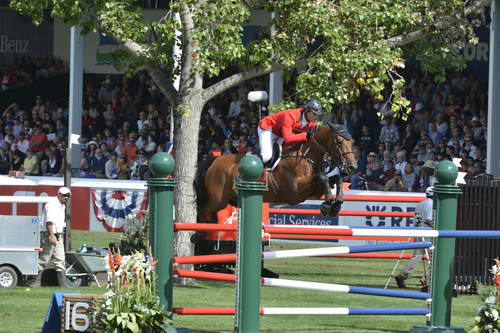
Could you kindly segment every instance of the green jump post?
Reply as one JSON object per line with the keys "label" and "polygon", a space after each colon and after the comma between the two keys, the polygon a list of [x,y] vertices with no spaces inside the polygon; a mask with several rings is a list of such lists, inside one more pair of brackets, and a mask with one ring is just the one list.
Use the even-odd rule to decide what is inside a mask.
{"label": "green jump post", "polygon": [[[434,242],[435,247],[432,259],[432,282],[431,287],[432,297],[430,326],[413,326],[411,333],[430,332],[465,332],[464,328],[456,327],[450,327],[451,317],[451,306],[453,286],[454,270],[455,242],[455,238],[436,238]],[[456,230],[457,205],[457,199],[461,191],[455,184],[458,173],[457,167],[451,161],[442,161],[437,166],[435,170],[435,175],[437,182],[434,186],[434,219],[435,229],[440,230]]]}
{"label": "green jump post", "polygon": [[171,175],[175,167],[175,162],[172,156],[164,152],[159,152],[154,154],[149,163],[149,167],[152,176],[148,179],[147,184],[149,193],[149,241],[153,256],[157,261],[157,292],[160,300],[160,304],[167,311],[172,311],[173,293],[173,272],[172,265],[174,232],[173,231],[173,191],[177,181],[165,177]]}
{"label": "green jump post", "polygon": [[263,165],[261,159],[254,155],[245,155],[239,162],[239,176],[236,182],[236,186],[238,194],[239,221],[238,226],[237,265],[236,307],[235,326],[235,332],[246,333],[255,333],[259,332],[260,322],[260,286],[262,251],[262,192],[266,190],[265,183],[254,181],[261,176],[263,171]]}

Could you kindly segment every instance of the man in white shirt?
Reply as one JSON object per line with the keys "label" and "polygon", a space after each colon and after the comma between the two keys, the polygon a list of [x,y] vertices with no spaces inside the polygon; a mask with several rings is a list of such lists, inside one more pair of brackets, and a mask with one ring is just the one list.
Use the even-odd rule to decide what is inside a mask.
{"label": "man in white shirt", "polygon": [[60,187],[58,191],[57,197],[53,198],[45,204],[42,221],[41,234],[41,243],[42,251],[39,255],[38,264],[38,275],[35,281],[29,284],[35,287],[41,285],[41,277],[44,269],[51,267],[55,267],[57,274],[58,281],[60,286],[67,287],[65,272],[65,255],[63,231],[66,226],[65,219],[65,205],[71,195],[70,190],[66,187]]}
{"label": "man in white shirt", "polygon": [[241,101],[237,93],[233,93],[232,96],[233,100],[230,104],[229,109],[227,116],[227,118],[237,118],[241,112]]}
{"label": "man in white shirt", "polygon": [[[428,187],[426,190],[426,195],[427,199],[418,203],[415,210],[415,219],[416,223],[415,226],[420,227],[433,227],[433,187]],[[402,272],[395,277],[398,287],[402,288],[406,288],[404,281],[410,277],[412,273],[416,270],[418,265],[422,260],[422,258],[426,251],[426,249],[415,249],[413,252],[413,256],[406,264]],[[423,238],[418,241],[425,241]],[[425,275],[428,275],[428,272],[425,272]]]}
{"label": "man in white shirt", "polygon": [[17,145],[18,149],[24,153],[25,154],[27,154],[27,151],[30,147],[30,141],[27,139],[24,131],[20,131],[19,135],[16,140]]}

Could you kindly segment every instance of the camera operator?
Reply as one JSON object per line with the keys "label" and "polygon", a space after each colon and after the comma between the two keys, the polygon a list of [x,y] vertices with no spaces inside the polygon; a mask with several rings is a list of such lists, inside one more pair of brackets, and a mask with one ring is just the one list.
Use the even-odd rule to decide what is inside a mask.
{"label": "camera operator", "polygon": [[[426,195],[427,199],[418,203],[415,210],[415,227],[433,227],[433,187],[428,187],[426,190]],[[395,278],[396,281],[399,288],[406,288],[405,282],[417,268],[418,264],[422,261],[422,258],[425,253],[425,249],[415,249],[413,252],[413,256],[406,264],[403,270]],[[422,289],[426,289],[426,284],[428,272],[425,272],[425,276],[421,279]],[[419,240],[424,242],[424,239]]]}

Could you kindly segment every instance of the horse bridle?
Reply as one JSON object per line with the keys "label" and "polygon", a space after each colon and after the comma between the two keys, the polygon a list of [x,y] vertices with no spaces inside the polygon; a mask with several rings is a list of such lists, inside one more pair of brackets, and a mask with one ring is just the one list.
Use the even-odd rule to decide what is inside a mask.
{"label": "horse bridle", "polygon": [[[334,167],[338,167],[341,172],[344,170],[346,163],[344,156],[354,153],[351,151],[345,152],[341,152],[340,145],[342,144],[337,139],[338,135],[348,140],[352,139],[351,135],[346,128],[342,128],[337,130],[334,129],[334,126],[330,125],[332,129],[332,135],[335,145],[337,149],[337,154],[339,157],[338,161]],[[315,138],[316,132],[311,137],[311,141],[314,142],[317,147],[319,147],[323,154],[328,154],[332,159],[333,157],[329,152],[322,144],[318,142]]]}
{"label": "horse bridle", "polygon": [[[341,152],[340,146],[341,144],[342,143],[337,140],[338,135],[350,141],[351,137],[351,136],[347,130],[348,129],[343,129],[341,130],[332,132],[333,140],[335,140],[335,144],[337,148],[337,154],[342,160],[344,156],[349,154],[353,154],[353,152],[351,151],[345,152]],[[312,140],[315,144],[315,145],[319,147],[323,154],[324,153],[329,153],[328,149],[327,149],[319,142],[315,139],[315,135],[317,133],[314,133],[311,137],[311,142]]]}

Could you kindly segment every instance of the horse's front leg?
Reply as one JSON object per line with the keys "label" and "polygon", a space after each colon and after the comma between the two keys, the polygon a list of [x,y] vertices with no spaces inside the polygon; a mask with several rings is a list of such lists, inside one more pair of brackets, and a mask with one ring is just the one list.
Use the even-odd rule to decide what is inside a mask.
{"label": "horse's front leg", "polygon": [[325,192],[325,200],[320,206],[320,211],[322,215],[327,216],[328,216],[331,209],[332,205],[335,201],[333,197],[327,174],[325,172],[321,172],[317,175],[321,183],[323,183]]}
{"label": "horse's front leg", "polygon": [[341,177],[339,176],[341,175],[336,175],[335,178],[336,194],[334,203],[331,205],[331,209],[328,213],[329,216],[334,217],[338,216],[339,212],[340,212],[342,204],[343,204],[343,193],[342,186],[343,182]]}

